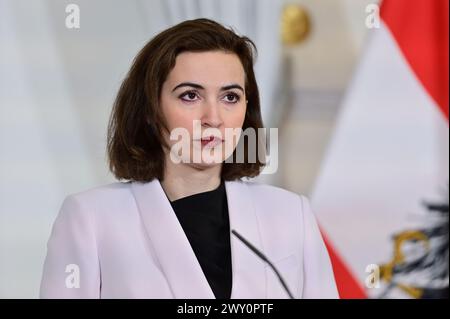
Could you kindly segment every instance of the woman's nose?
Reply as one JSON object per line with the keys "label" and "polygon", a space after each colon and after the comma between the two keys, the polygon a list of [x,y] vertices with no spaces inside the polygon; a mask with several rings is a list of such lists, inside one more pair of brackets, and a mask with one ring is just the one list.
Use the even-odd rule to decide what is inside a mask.
{"label": "woman's nose", "polygon": [[219,127],[222,125],[223,121],[221,115],[220,109],[220,105],[216,102],[209,102],[204,105],[204,110],[202,116],[202,123],[204,126],[215,127]]}

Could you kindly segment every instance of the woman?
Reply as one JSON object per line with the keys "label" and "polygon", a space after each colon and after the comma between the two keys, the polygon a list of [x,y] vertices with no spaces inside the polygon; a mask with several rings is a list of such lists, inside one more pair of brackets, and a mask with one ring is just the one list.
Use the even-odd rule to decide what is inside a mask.
{"label": "woman", "polygon": [[[259,149],[258,143],[242,142],[241,135],[226,135],[229,129],[258,131],[262,126],[258,89],[253,69],[255,47],[252,41],[210,20],[200,19],[183,22],[164,31],[147,43],[137,56],[119,91],[110,120],[108,135],[108,155],[110,168],[117,179],[126,181],[99,187],[66,197],[54,225],[48,246],[40,294],[45,298],[289,298],[331,298],[338,297],[329,258],[307,198],[276,187],[242,181],[243,177],[256,177],[260,172],[265,159],[250,160]],[[240,239],[239,235],[266,256],[284,280],[285,286],[279,280],[274,269]],[[184,143],[181,148],[175,132],[184,132]]]}

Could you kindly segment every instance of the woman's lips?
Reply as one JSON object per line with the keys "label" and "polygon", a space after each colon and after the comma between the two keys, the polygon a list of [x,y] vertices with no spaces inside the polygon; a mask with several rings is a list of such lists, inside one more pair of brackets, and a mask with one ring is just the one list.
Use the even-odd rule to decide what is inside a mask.
{"label": "woman's lips", "polygon": [[205,137],[200,140],[202,146],[214,147],[218,145],[224,141],[220,138],[215,136],[207,136],[209,137]]}

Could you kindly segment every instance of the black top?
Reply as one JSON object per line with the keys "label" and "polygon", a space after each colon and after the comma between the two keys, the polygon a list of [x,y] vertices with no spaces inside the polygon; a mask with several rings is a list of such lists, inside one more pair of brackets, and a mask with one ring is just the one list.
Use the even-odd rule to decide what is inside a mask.
{"label": "black top", "polygon": [[196,194],[179,199],[171,202],[172,207],[194,251],[204,273],[214,294],[217,299],[229,299],[231,295],[232,281],[231,259],[230,236],[230,231],[227,199],[224,181],[214,190]]}

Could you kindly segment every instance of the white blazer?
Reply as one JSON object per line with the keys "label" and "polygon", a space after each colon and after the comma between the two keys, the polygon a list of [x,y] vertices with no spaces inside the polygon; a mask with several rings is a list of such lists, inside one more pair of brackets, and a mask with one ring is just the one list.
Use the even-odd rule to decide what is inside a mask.
{"label": "white blazer", "polygon": [[[117,182],[68,196],[64,201],[54,225],[47,246],[47,253],[40,290],[40,298],[47,298],[216,298],[159,181],[155,180],[149,183],[131,182],[123,183]],[[269,258],[281,274],[295,298],[337,298],[338,294],[329,257],[307,198],[273,186],[241,181],[225,182],[229,211],[230,229],[238,232]],[[230,233],[232,265],[232,299],[288,298],[287,294],[271,268],[234,235]]]}

